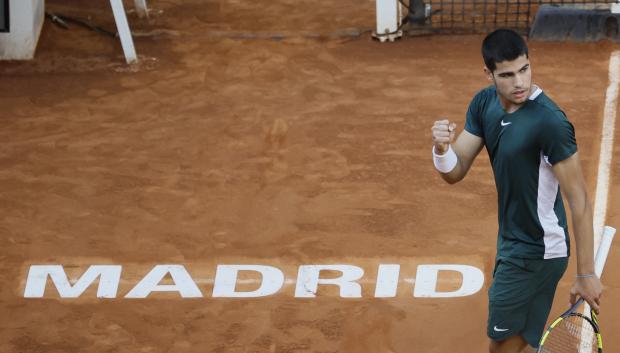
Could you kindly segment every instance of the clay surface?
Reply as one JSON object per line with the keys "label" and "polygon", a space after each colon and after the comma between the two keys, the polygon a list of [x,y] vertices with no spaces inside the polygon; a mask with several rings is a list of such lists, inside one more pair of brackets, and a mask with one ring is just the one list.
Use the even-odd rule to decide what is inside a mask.
{"label": "clay surface", "polygon": [[[469,353],[486,351],[487,296],[493,265],[497,228],[496,191],[486,151],[481,152],[465,181],[452,186],[443,182],[432,166],[430,130],[434,120],[447,116],[463,129],[466,107],[474,93],[487,85],[480,53],[481,36],[413,36],[391,44],[372,41],[375,1],[244,1],[152,0],[150,20],[128,14],[141,64],[127,68],[118,40],[75,26],[66,31],[46,21],[34,62],[0,64],[0,352],[90,353],[277,352],[390,352]],[[580,157],[592,199],[595,188],[610,53],[619,47],[612,43],[576,44],[530,42],[533,78],[564,110],[576,128]],[[317,299],[294,298],[294,285],[287,284],[276,295],[253,299],[211,298],[212,280],[217,264],[259,264],[279,267],[289,280],[295,280],[299,264],[353,264],[365,270],[362,299],[339,298],[337,288],[320,287]],[[93,264],[123,264],[123,276],[116,299],[97,299],[94,285],[76,299],[61,298],[50,284],[43,299],[24,299],[24,284],[31,264],[61,264],[74,280]],[[413,298],[413,284],[405,281],[420,263],[452,263],[474,265],[485,272],[484,288],[474,295],[455,299]],[[155,293],[145,299],[124,299],[124,295],[156,264],[182,264],[196,278],[204,298],[183,299],[176,293]],[[607,352],[620,351],[619,293],[620,242],[615,242],[607,266],[601,320]],[[48,0],[48,10],[86,19],[106,28],[115,28],[107,2]],[[401,280],[396,298],[373,297],[378,264],[401,264]],[[614,153],[607,224],[620,227],[620,165]],[[564,311],[575,266],[575,257],[559,287],[551,315]],[[448,275],[440,283],[442,290],[454,290],[455,280]],[[237,289],[253,290],[250,283]]]}

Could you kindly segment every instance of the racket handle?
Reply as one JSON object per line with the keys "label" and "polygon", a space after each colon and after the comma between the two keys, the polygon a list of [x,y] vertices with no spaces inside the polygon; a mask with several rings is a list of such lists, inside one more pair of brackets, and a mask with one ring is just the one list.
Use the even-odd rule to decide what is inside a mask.
{"label": "racket handle", "polygon": [[595,274],[600,278],[602,274],[608,254],[610,250],[611,244],[616,233],[616,229],[609,226],[605,226],[598,249],[596,254],[595,261]]}
{"label": "racket handle", "polygon": [[[615,228],[609,226],[605,226],[596,254],[594,264],[595,270],[595,274],[600,278],[602,274],[611,246],[613,240],[616,232]],[[584,298],[579,298],[579,300],[568,310],[562,315],[567,315],[576,310],[576,308],[584,302]],[[591,309],[587,303],[586,306],[586,312],[591,312]]]}

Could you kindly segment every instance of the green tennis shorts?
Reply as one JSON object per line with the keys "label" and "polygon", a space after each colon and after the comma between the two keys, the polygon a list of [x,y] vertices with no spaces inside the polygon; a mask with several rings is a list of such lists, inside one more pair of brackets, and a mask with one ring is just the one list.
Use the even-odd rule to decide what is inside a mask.
{"label": "green tennis shorts", "polygon": [[487,335],[493,340],[500,341],[516,335],[521,335],[530,346],[537,348],[547,320],[552,304],[557,285],[567,267],[568,261],[567,257],[552,259],[525,259],[502,257],[497,257],[493,277],[493,282],[488,292],[489,298],[489,312],[487,328]]}

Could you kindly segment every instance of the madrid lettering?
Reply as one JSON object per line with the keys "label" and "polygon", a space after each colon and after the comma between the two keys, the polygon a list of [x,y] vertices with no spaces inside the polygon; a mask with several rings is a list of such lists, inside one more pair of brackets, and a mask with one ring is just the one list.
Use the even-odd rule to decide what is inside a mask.
{"label": "madrid lettering", "polygon": [[[340,298],[362,298],[362,282],[369,283],[368,279],[364,280],[364,270],[360,267],[346,264],[324,265],[299,265],[296,281],[285,281],[285,276],[282,270],[274,266],[238,264],[240,265],[218,265],[214,279],[208,282],[213,284],[211,296],[215,298],[250,298],[265,297],[279,293],[286,283],[295,283],[294,297],[299,298],[316,298],[319,286],[329,285],[338,287]],[[70,281],[62,265],[32,265],[29,269],[24,292],[24,298],[44,298],[48,280],[55,288],[61,298],[78,298],[91,286],[97,286],[96,298],[117,298],[122,271],[122,265],[90,265],[79,278]],[[484,275],[481,270],[473,266],[457,264],[422,264],[417,266],[416,277],[405,282],[412,285],[412,296],[420,298],[449,298],[470,296],[480,291],[484,283]],[[154,292],[177,292],[181,298],[203,298],[204,293],[183,265],[173,264],[156,265],[125,294],[123,298],[146,298]],[[370,281],[374,285],[374,298],[396,298],[400,275],[400,264],[379,264],[376,278]],[[440,274],[449,271],[460,274],[460,284],[456,290],[443,291],[437,290]],[[241,291],[236,288],[240,281],[239,274],[245,271],[255,274],[260,274],[260,279],[255,281],[259,288],[249,291]],[[338,277],[325,278],[320,275],[324,271],[340,273]],[[166,278],[170,279],[164,284],[160,283]],[[205,283],[200,278],[197,283]]]}

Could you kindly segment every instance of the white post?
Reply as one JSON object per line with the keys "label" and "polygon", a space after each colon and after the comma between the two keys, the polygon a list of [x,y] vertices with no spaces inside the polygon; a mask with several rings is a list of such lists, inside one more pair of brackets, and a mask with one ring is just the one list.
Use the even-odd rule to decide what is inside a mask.
{"label": "white post", "polygon": [[137,63],[138,61],[133,42],[132,36],[131,34],[123,5],[122,0],[110,0],[110,2],[114,16],[125,57],[128,64]]}
{"label": "white post", "polygon": [[8,9],[9,13],[9,32],[4,33],[0,33],[0,60],[28,60],[33,59],[41,30],[44,20],[44,0],[10,0]]}
{"label": "white post", "polygon": [[136,9],[136,12],[140,18],[143,18],[148,17],[148,11],[147,7],[146,0],[134,0],[134,4]]}
{"label": "white post", "polygon": [[373,34],[373,36],[383,42],[387,40],[392,41],[402,36],[402,30],[399,29],[401,18],[401,8],[398,0],[376,0],[376,30]]}

